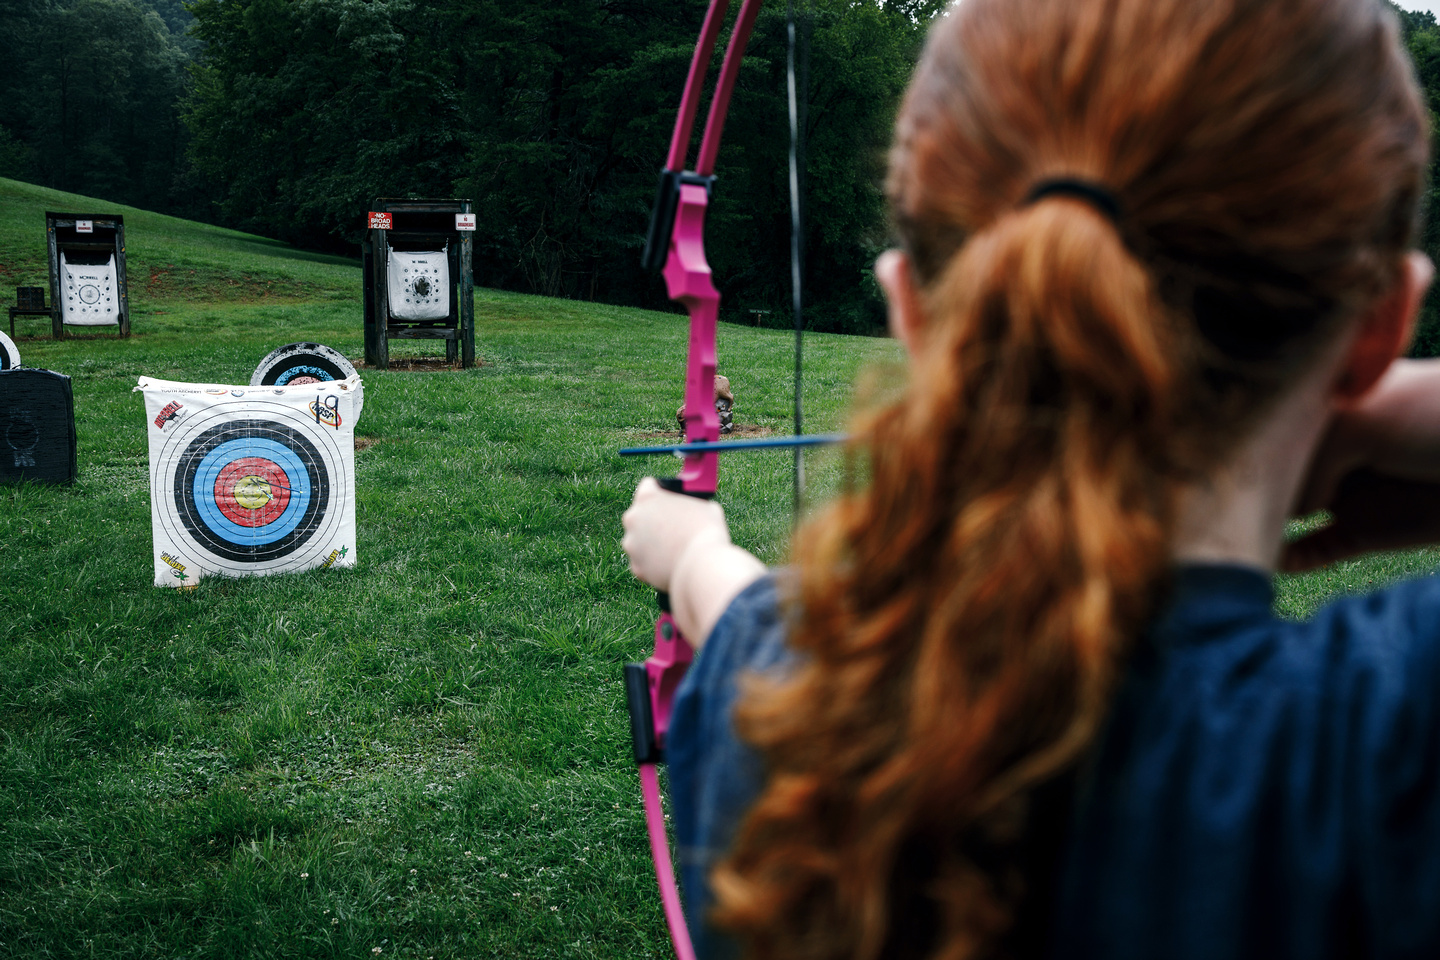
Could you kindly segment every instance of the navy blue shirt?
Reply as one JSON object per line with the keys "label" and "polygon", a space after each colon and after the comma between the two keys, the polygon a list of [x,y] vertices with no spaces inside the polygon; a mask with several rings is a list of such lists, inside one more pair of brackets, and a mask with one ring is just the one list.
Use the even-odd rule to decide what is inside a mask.
{"label": "navy blue shirt", "polygon": [[[1178,569],[1167,606],[1138,645],[1093,756],[1077,782],[1044,938],[1053,957],[1208,958],[1440,957],[1440,578],[1425,578],[1368,595],[1337,599],[1303,623],[1275,618],[1271,580],[1258,570],[1230,566],[1194,566]],[[791,658],[773,576],[742,591],[721,618],[677,695],[668,750],[676,837],[691,929],[702,957],[723,956],[729,946],[704,926],[707,872],[722,857],[764,778],[759,760],[737,737],[730,720],[744,674],[784,669]]]}

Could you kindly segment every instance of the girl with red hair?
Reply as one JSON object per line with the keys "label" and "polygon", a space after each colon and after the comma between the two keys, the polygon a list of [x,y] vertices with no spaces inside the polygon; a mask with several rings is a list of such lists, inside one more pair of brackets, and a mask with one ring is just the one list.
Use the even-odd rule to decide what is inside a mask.
{"label": "girl with red hair", "polygon": [[[1432,269],[1412,246],[1427,157],[1427,117],[1389,12],[1379,0],[962,0],[937,22],[899,114],[887,188],[901,246],[876,265],[912,367],[900,399],[858,418],[851,449],[866,458],[866,479],[798,531],[791,566],[774,574],[730,541],[720,507],[641,485],[623,523],[633,572],[668,594],[681,629],[704,645],[677,698],[668,751],[682,874],[701,953],[761,958],[1182,957],[1440,957],[1440,580],[1430,578],[1331,603],[1302,624],[1273,616],[1272,572],[1440,536],[1440,371],[1433,362],[1399,361]],[[1287,546],[1287,517],[1328,507],[1329,526]]]}

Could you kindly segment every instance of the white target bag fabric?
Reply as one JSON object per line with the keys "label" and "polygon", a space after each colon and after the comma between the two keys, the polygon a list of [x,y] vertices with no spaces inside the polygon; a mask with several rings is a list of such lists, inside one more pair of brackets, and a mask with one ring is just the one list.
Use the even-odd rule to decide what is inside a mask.
{"label": "white target bag fabric", "polygon": [[210,573],[235,576],[286,572],[355,564],[354,402],[360,391],[360,378],[285,387],[180,383],[141,377],[135,389],[144,395],[149,443],[155,585],[188,588]]}
{"label": "white target bag fabric", "polygon": [[450,310],[450,284],[447,253],[443,251],[429,252],[406,252],[393,250],[389,252],[388,271],[388,282],[391,317],[402,320],[439,320],[448,318]]}
{"label": "white target bag fabric", "polygon": [[118,324],[120,313],[117,275],[113,254],[104,265],[69,264],[63,251],[60,255],[60,268],[62,276],[62,321],[68,325],[97,326]]}

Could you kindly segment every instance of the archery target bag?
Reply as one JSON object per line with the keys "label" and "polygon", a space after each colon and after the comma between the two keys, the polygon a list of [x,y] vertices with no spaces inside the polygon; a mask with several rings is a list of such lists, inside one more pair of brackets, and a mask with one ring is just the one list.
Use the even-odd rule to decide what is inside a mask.
{"label": "archery target bag", "polygon": [[70,483],[77,478],[77,449],[72,385],[69,377],[52,371],[33,369],[0,370],[0,481],[15,482],[29,480],[52,483]]}
{"label": "archery target bag", "polygon": [[360,378],[280,387],[178,383],[141,377],[136,389],[144,394],[149,445],[155,585],[189,587],[210,574],[237,576],[297,571],[318,567],[355,565],[354,402]]}
{"label": "archery target bag", "polygon": [[[315,383],[347,380],[359,376],[354,367],[344,355],[325,345],[309,342],[286,344],[276,349],[262,359],[250,379],[250,386],[296,386]],[[357,381],[354,403],[357,421],[363,406],[363,384]]]}
{"label": "archery target bag", "polygon": [[98,264],[70,263],[65,252],[60,253],[60,266],[63,286],[61,302],[63,323],[70,325],[96,326],[118,324],[120,313],[116,268],[113,254],[108,254],[105,262]]}
{"label": "archery target bag", "polygon": [[450,289],[447,251],[421,252],[407,252],[390,250],[387,275],[391,316],[396,319],[414,321],[447,319],[450,311],[449,299]]}
{"label": "archery target bag", "polygon": [[20,365],[20,358],[18,350],[14,342],[2,332],[0,332],[0,370],[17,369]]}

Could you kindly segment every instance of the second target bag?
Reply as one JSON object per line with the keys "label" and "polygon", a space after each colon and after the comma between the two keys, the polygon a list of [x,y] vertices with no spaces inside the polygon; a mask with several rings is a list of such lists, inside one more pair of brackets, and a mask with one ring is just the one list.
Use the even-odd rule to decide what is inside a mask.
{"label": "second target bag", "polygon": [[235,576],[297,571],[317,567],[355,565],[354,401],[361,387],[359,378],[286,387],[260,387],[172,382],[141,377],[136,390],[144,393],[149,443],[155,585],[191,587],[208,573]]}

